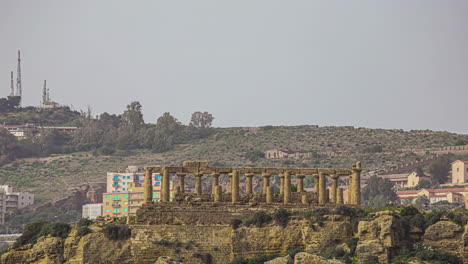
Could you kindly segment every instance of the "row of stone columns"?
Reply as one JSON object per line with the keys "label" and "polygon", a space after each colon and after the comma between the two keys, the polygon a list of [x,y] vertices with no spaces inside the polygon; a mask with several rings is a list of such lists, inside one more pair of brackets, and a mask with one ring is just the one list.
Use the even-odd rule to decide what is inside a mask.
{"label": "row of stone columns", "polygon": [[[326,178],[327,174],[323,172],[313,175],[314,179],[314,190],[317,196],[319,205],[324,205],[330,201],[336,204],[343,204],[343,189],[338,188],[338,181],[339,175],[333,174],[329,175],[331,182],[331,188],[329,192],[326,187]],[[353,167],[353,172],[349,179],[348,204],[360,204],[360,181],[361,163],[356,163]],[[283,201],[286,205],[291,202],[291,174],[287,171],[279,175],[280,179],[280,193],[283,197]],[[169,171],[163,168],[162,172],[161,195],[161,202],[168,202],[170,198],[170,189]],[[232,202],[235,203],[239,201],[239,174],[237,170],[234,170],[229,174],[231,186]],[[146,169],[144,181],[145,203],[152,202],[152,169]],[[262,173],[263,183],[262,194],[266,195],[267,201],[272,201],[273,193],[273,187],[270,186],[270,174]],[[219,173],[212,173],[212,191],[215,201],[221,199],[222,193],[219,184]],[[246,194],[253,194],[253,186],[252,179],[255,174],[246,173]],[[177,191],[181,192],[185,192],[185,173],[177,173],[178,179],[178,184]],[[304,193],[304,182],[305,174],[297,174],[297,193]],[[203,174],[195,174],[195,194],[202,194],[201,181]]]}

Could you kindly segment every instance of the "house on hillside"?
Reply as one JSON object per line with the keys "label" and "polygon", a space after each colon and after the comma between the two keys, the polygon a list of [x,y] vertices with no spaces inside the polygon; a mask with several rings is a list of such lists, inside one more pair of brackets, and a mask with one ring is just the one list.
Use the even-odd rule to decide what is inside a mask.
{"label": "house on hillside", "polygon": [[399,188],[410,187],[416,187],[419,183],[421,180],[425,180],[430,181],[431,177],[423,173],[414,171],[409,174],[404,173],[402,174],[398,174],[382,175],[381,177],[389,180],[393,183],[395,187]]}
{"label": "house on hillside", "polygon": [[455,161],[451,163],[452,167],[452,184],[455,184],[468,183],[468,161],[458,160]]}
{"label": "house on hillside", "polygon": [[402,202],[406,200],[409,203],[413,203],[416,199],[420,197],[425,196],[429,198],[430,204],[433,204],[442,201],[446,201],[450,203],[465,203],[465,195],[468,190],[464,188],[456,188],[434,189],[426,189],[424,188],[420,190],[413,190],[401,191],[397,192],[397,195]]}
{"label": "house on hillside", "polygon": [[265,156],[265,158],[269,159],[282,158],[287,158],[291,156],[289,155],[294,155],[296,152],[293,151],[288,149],[271,149],[273,150],[268,150],[264,152]]}

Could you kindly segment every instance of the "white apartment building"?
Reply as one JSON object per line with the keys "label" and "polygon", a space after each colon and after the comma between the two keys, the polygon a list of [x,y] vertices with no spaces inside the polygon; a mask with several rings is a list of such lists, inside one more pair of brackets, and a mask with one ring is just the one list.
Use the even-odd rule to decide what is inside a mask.
{"label": "white apartment building", "polygon": [[103,204],[99,203],[95,204],[89,204],[83,205],[82,210],[82,218],[87,218],[93,220],[95,220],[98,216],[102,216],[102,214]]}

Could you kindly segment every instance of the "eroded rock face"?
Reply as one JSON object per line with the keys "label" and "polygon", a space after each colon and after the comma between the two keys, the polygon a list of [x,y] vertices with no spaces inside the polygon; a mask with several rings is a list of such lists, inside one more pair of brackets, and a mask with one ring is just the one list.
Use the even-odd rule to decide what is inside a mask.
{"label": "eroded rock face", "polygon": [[321,226],[317,225],[310,226],[307,222],[303,223],[302,233],[306,252],[314,254],[322,254],[328,249],[336,246],[349,240],[353,235],[352,226],[348,217],[340,216],[336,215],[328,216],[328,221],[324,222]]}
{"label": "eroded rock face", "polygon": [[295,255],[294,264],[312,264],[310,263],[317,264],[342,264],[345,263],[337,260],[329,260],[313,254],[311,254],[304,252],[300,252]]}
{"label": "eroded rock face", "polygon": [[46,263],[55,264],[60,264],[64,262],[63,254],[64,248],[64,244],[63,239],[55,237],[41,237],[38,241],[29,252],[28,256],[27,261],[32,263],[37,262],[41,260],[46,260]]}
{"label": "eroded rock face", "polygon": [[425,232],[423,240],[425,244],[434,248],[441,249],[454,253],[459,255],[463,248],[463,242],[462,238],[464,235],[464,231],[462,227],[448,220],[442,220],[428,227]]}
{"label": "eroded rock face", "polygon": [[403,237],[403,229],[399,219],[392,211],[383,211],[375,214],[373,219],[369,221],[360,221],[358,225],[358,235],[359,241],[356,250],[356,257],[364,259],[373,256],[377,256],[380,263],[389,263],[390,257],[394,255],[401,245]]}
{"label": "eroded rock face", "polygon": [[282,257],[276,258],[272,260],[266,262],[263,264],[291,264],[293,263],[293,259],[292,261],[291,257],[287,256],[288,257]]}

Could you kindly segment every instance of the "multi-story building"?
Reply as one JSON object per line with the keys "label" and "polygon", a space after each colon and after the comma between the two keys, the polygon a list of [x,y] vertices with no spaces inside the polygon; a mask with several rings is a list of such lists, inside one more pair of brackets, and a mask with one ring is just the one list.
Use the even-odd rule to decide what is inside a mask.
{"label": "multi-story building", "polygon": [[[103,216],[113,216],[117,217],[124,216],[135,215],[137,209],[142,205],[143,199],[144,173],[139,171],[137,167],[133,166],[129,166],[124,172],[107,172],[107,192],[103,194]],[[159,201],[161,188],[161,175],[155,173],[153,182],[153,197],[155,202]],[[171,180],[170,185],[170,191],[171,189],[170,197],[173,197],[173,183]]]}
{"label": "multi-story building", "polygon": [[26,192],[13,192],[13,187],[8,185],[0,185],[0,192],[3,192],[5,196],[5,213],[8,214],[12,214],[17,210],[34,204],[34,195],[30,193]]}
{"label": "multi-story building", "polygon": [[82,210],[82,216],[83,218],[87,218],[93,220],[97,218],[98,216],[102,216],[103,205],[99,203],[95,204],[89,204],[83,205]]}
{"label": "multi-story building", "polygon": [[468,161],[459,160],[455,160],[457,161],[452,162],[452,184],[457,184],[468,183]]}
{"label": "multi-story building", "polygon": [[[135,183],[134,187],[142,187],[144,180],[144,173],[139,171],[137,167],[133,166],[128,166],[125,170],[125,172],[107,172],[107,193],[116,192],[122,192],[129,191],[129,183]],[[154,186],[153,188],[160,186],[161,182],[161,174],[153,173],[154,178],[153,182]]]}

